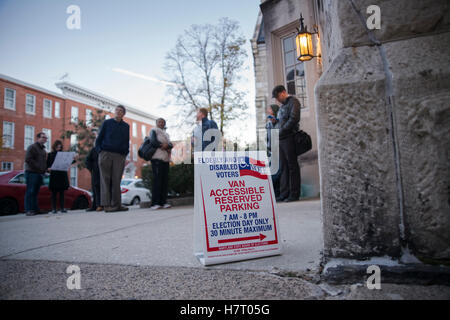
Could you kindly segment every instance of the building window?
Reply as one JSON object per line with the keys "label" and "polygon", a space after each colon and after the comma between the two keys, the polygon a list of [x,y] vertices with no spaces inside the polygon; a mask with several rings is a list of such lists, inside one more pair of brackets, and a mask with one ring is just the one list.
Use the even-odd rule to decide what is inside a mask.
{"label": "building window", "polygon": [[77,187],[77,171],[78,171],[76,166],[74,166],[70,168],[70,185],[73,186]]}
{"label": "building window", "polygon": [[133,137],[137,137],[137,125],[134,121],[132,124],[132,133]]}
{"label": "building window", "polygon": [[301,104],[301,108],[304,109],[308,107],[304,66],[303,62],[296,60],[296,47],[295,36],[290,36],[282,40],[283,46],[283,55],[284,69],[285,81],[286,87],[288,94],[295,96],[298,98]]}
{"label": "building window", "polygon": [[147,130],[146,125],[142,125],[141,127],[142,139],[146,139],[145,138],[147,135]]}
{"label": "building window", "polygon": [[88,126],[92,126],[93,123],[92,118],[93,120],[93,115],[92,110],[88,109],[86,109],[86,125]]}
{"label": "building window", "polygon": [[52,133],[51,129],[48,129],[44,128],[43,127],[42,132],[46,134],[47,138],[47,142],[45,143],[45,147],[47,151],[50,151],[51,147],[51,133]]}
{"label": "building window", "polygon": [[77,134],[72,134],[70,137],[70,146],[71,150],[76,151],[77,141],[78,139]]}
{"label": "building window", "polygon": [[77,124],[78,122],[78,107],[72,106],[71,111],[71,122]]}
{"label": "building window", "polygon": [[36,111],[36,98],[35,96],[30,94],[26,94],[26,113],[29,114],[35,115]]}
{"label": "building window", "polygon": [[33,126],[25,125],[25,129],[24,144],[24,149],[27,150],[29,146],[33,144],[34,142],[35,129]]}
{"label": "building window", "polygon": [[55,100],[55,118],[60,118],[60,102],[56,102]]}
{"label": "building window", "polygon": [[15,126],[13,122],[11,122],[3,121],[3,142],[2,144],[4,148],[8,148],[13,149],[14,147],[14,136]]}
{"label": "building window", "polygon": [[43,108],[43,117],[46,118],[52,118],[52,101],[48,99],[44,99]]}
{"label": "building window", "polygon": [[10,171],[14,170],[13,162],[2,162],[1,171]]}
{"label": "building window", "polygon": [[4,108],[7,109],[14,110],[17,108],[15,107],[16,101],[16,91],[12,89],[8,88],[5,88],[4,104]]}
{"label": "building window", "polygon": [[135,144],[133,144],[132,149],[133,154],[133,158],[132,161],[138,161],[138,152],[137,145]]}

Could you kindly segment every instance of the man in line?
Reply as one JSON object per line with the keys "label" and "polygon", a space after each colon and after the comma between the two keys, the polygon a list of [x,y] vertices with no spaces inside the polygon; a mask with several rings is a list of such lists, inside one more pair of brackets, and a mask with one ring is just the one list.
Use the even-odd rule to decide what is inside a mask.
{"label": "man in line", "polygon": [[26,183],[25,206],[26,216],[32,216],[41,213],[38,204],[38,196],[40,188],[43,183],[43,176],[47,169],[47,154],[45,148],[45,144],[47,140],[47,136],[42,132],[37,134],[37,141],[27,148],[25,159],[25,175]]}
{"label": "man in line", "polygon": [[[85,160],[86,168],[90,171],[91,175],[91,185],[93,196],[92,207],[86,210],[87,212],[96,211],[103,211],[103,207],[101,205],[100,181],[100,171],[98,163],[98,159],[99,155],[95,147],[93,147],[90,151]],[[92,130],[97,138],[98,133],[96,129]]]}
{"label": "man in line", "polygon": [[279,123],[279,138],[280,160],[281,169],[280,190],[280,195],[276,201],[281,201],[289,202],[299,200],[300,194],[300,188],[301,182],[300,171],[295,148],[295,133],[299,131],[300,113],[300,102],[295,97],[288,95],[284,86],[280,85],[274,88],[272,92],[272,97],[276,99],[281,105],[278,115]]}
{"label": "man in line", "polygon": [[99,156],[98,160],[100,172],[100,192],[101,204],[106,212],[128,211],[127,207],[122,206],[121,199],[121,180],[124,170],[126,157],[129,152],[129,134],[130,126],[122,120],[126,113],[125,107],[120,105],[115,108],[115,117],[104,121],[100,129],[95,146]]}
{"label": "man in line", "polygon": [[200,123],[199,124],[194,131],[193,137],[194,151],[205,151],[207,146],[215,141],[215,137],[212,137],[211,140],[205,140],[204,138],[205,132],[210,129],[214,129],[218,130],[217,123],[213,120],[208,120],[208,110],[205,108],[201,108],[197,110],[196,120]]}

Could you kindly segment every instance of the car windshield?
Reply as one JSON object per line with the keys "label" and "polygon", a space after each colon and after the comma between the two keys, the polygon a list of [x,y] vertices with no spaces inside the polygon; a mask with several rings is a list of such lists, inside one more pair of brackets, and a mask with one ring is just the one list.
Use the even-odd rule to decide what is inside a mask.
{"label": "car windshield", "polygon": [[126,186],[130,185],[133,181],[131,180],[122,180],[121,182],[121,186]]}
{"label": "car windshield", "polygon": [[25,184],[25,176],[22,172],[21,174],[19,174],[12,179],[11,178],[10,183],[19,184]]}

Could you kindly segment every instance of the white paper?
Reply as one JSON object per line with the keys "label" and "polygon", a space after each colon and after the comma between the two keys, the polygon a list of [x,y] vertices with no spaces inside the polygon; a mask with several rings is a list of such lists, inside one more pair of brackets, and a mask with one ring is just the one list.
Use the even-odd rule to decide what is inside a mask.
{"label": "white paper", "polygon": [[76,153],[74,152],[57,152],[55,159],[51,168],[50,169],[54,171],[68,171],[70,167],[71,166]]}

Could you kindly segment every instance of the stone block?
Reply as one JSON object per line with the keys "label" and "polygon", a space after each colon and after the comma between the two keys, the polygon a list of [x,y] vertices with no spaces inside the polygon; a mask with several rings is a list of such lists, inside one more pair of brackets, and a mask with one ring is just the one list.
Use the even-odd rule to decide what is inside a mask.
{"label": "stone block", "polygon": [[321,167],[321,191],[324,229],[325,257],[335,257],[356,258],[381,255],[400,256],[399,230],[400,218],[396,193],[395,172],[392,144],[389,131],[389,118],[386,110],[384,73],[378,48],[372,47],[343,48],[328,69],[322,76],[316,86],[317,119],[319,131],[319,155]]}

